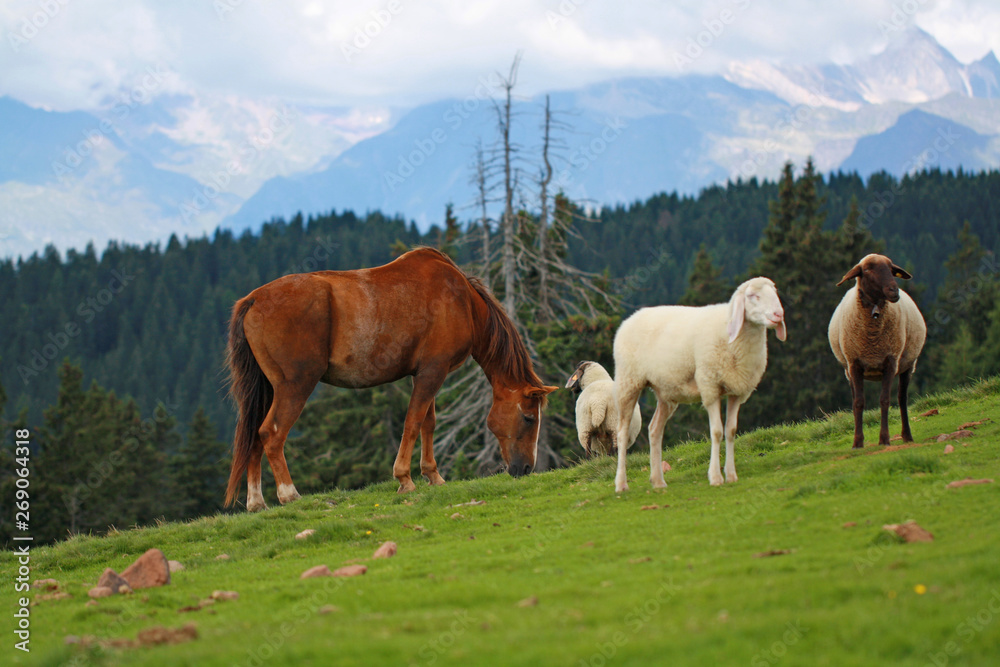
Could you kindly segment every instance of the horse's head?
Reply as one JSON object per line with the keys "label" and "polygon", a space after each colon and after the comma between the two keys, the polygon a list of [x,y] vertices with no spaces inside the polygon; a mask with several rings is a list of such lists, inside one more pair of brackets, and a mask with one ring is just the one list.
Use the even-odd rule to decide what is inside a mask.
{"label": "horse's head", "polygon": [[558,387],[546,386],[538,387],[528,386],[518,388],[495,387],[493,393],[493,405],[487,420],[487,425],[493,434],[497,437],[502,457],[511,476],[519,477],[530,473],[536,464],[537,442],[541,417],[541,410],[546,401],[546,396]]}

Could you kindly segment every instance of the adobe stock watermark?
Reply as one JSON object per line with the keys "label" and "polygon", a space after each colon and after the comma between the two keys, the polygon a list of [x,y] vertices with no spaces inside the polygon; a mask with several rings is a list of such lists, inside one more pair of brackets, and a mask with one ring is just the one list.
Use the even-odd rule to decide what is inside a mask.
{"label": "adobe stock watermark", "polygon": [[147,67],[139,83],[122,93],[108,115],[96,127],[83,131],[83,139],[74,145],[65,146],[61,160],[53,161],[51,167],[54,175],[61,180],[65,179],[81,165],[107,137],[113,133],[118,124],[125,120],[137,106],[146,104],[152,99],[154,94],[173,73],[159,65]]}
{"label": "adobe stock watermark", "polygon": [[370,17],[363,25],[355,26],[352,39],[348,42],[341,42],[340,49],[345,59],[349,63],[364,50],[387,29],[394,19],[402,11],[403,6],[400,0],[388,0],[384,8],[373,10],[369,13]]}
{"label": "adobe stock watermark", "polygon": [[123,435],[121,445],[110,452],[90,469],[85,478],[78,480],[63,496],[62,501],[70,515],[71,523],[71,532],[75,532],[75,519],[81,511],[86,500],[109,480],[115,472],[139,446],[140,438],[148,436],[156,430],[156,424],[167,422],[175,413],[180,404],[176,402],[157,401],[157,405],[163,409],[154,410],[154,415],[131,427]]}
{"label": "adobe stock watermark", "polygon": [[[813,118],[817,110],[823,106],[823,101],[826,96],[821,84],[810,87],[808,100],[788,110],[777,123],[774,128],[778,135],[790,140],[794,132],[800,129]],[[761,148],[755,151],[742,162],[730,175],[730,180],[735,182],[739,178],[748,179],[757,174],[761,168],[782,147],[772,138],[767,138]]]}
{"label": "adobe stock watermark", "polygon": [[247,138],[236,151],[236,157],[228,162],[225,168],[210,175],[207,182],[200,189],[196,189],[191,199],[180,206],[180,214],[185,223],[189,223],[203,213],[219,195],[228,191],[233,179],[247,172],[248,168],[258,161],[264,153],[279,137],[283,138],[293,126],[293,122],[297,117],[296,111],[287,107],[283,107],[270,116],[265,126]]}
{"label": "adobe stock watermark", "polygon": [[[28,354],[28,359],[17,365],[16,369],[24,385],[28,385],[31,380],[39,376],[70,342],[81,334],[83,330],[78,320],[70,320],[59,329],[47,332],[40,347],[35,348]],[[105,288],[101,289],[94,294],[79,302],[75,312],[83,324],[91,324],[134,279],[135,275],[123,268],[109,272],[111,276]]]}
{"label": "adobe stock watermark", "polygon": [[766,649],[755,654],[750,661],[751,667],[767,667],[778,664],[788,653],[790,648],[802,641],[808,632],[808,628],[803,627],[800,620],[793,622],[788,622],[780,639],[776,640]]}
{"label": "adobe stock watermark", "polygon": [[545,14],[546,19],[549,25],[552,29],[556,29],[576,13],[577,9],[589,0],[561,0],[558,5],[557,11],[547,10]]}
{"label": "adobe stock watermark", "polygon": [[622,648],[628,644],[634,636],[642,630],[662,609],[664,605],[668,603],[679,594],[680,590],[671,579],[662,583],[655,593],[628,612],[624,618],[629,634],[622,630],[615,631],[608,641],[596,643],[596,649],[590,656],[579,660],[578,665],[582,667],[607,667]]}
{"label": "adobe stock watermark", "polygon": [[477,85],[472,93],[446,110],[442,117],[442,125],[435,128],[424,137],[413,141],[414,148],[407,153],[399,155],[396,167],[393,171],[386,170],[383,173],[383,184],[392,193],[401,185],[437,151],[438,147],[448,141],[449,131],[454,132],[479,109],[482,104],[493,100],[493,94],[501,89],[502,77],[495,73],[490,77],[480,76]]}
{"label": "adobe stock watermark", "polygon": [[961,655],[965,647],[989,626],[993,623],[1000,611],[1000,590],[992,589],[990,598],[976,614],[968,616],[958,624],[953,632],[954,639],[949,640],[940,650],[928,653],[928,666],[941,667],[946,667],[952,659]]}
{"label": "adobe stock watermark", "polygon": [[[935,137],[927,148],[915,154],[902,163],[901,172],[905,174],[912,174],[939,160],[941,156],[949,152],[951,148],[961,137],[952,127],[938,127]],[[874,195],[874,201],[869,201],[861,207],[858,222],[860,228],[869,229],[893,206],[899,196],[903,194],[903,181],[892,178],[888,189],[879,192]]]}
{"label": "adobe stock watermark", "polygon": [[600,157],[606,153],[611,145],[617,141],[628,127],[628,122],[617,116],[606,121],[603,126],[590,140],[576,146],[569,155],[567,159],[568,165],[557,172],[554,176],[552,185],[553,191],[561,190],[569,194],[575,194],[574,199],[581,201],[586,199],[586,190],[583,183],[574,188],[577,181],[576,177],[587,171]]}
{"label": "adobe stock watermark", "polygon": [[939,334],[952,320],[956,313],[965,311],[973,297],[984,289],[986,285],[994,281],[1000,272],[1000,260],[991,252],[987,252],[982,258],[975,273],[958,286],[951,289],[944,295],[938,296],[938,302],[943,304],[934,310],[933,314],[928,318],[929,332],[932,336]]}
{"label": "adobe stock watermark", "polygon": [[721,9],[715,16],[702,20],[703,29],[687,39],[687,43],[682,52],[675,51],[673,61],[679,72],[683,72],[704,54],[724,33],[728,27],[735,22],[738,14],[750,8],[752,0],[735,0],[730,8]]}
{"label": "adobe stock watermark", "polygon": [[468,631],[469,627],[478,622],[476,618],[469,615],[468,610],[454,611],[454,618],[443,632],[439,634],[433,639],[429,640],[422,645],[418,651],[417,656],[422,665],[434,665],[442,655],[446,653],[454,647],[457,641]]}
{"label": "adobe stock watermark", "polygon": [[68,4],[70,0],[39,0],[35,3],[39,9],[28,16],[22,17],[16,31],[8,31],[8,41],[12,49],[16,53],[38,35],[41,30],[48,26],[53,19],[61,13],[63,7]]}
{"label": "adobe stock watermark", "polygon": [[930,0],[902,0],[891,4],[892,11],[888,19],[878,20],[877,25],[883,37],[887,37],[889,33],[902,31],[908,28],[912,23],[913,19],[917,12],[928,4]]}

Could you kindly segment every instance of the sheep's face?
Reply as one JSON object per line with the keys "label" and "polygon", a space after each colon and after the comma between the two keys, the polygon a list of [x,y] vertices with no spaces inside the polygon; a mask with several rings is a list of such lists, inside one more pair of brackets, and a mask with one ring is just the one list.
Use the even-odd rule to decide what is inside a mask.
{"label": "sheep's face", "polygon": [[565,388],[570,389],[575,393],[580,393],[585,386],[584,381],[587,369],[593,362],[587,361],[581,361],[578,365],[574,372],[568,379],[565,385]]}
{"label": "sheep's face", "polygon": [[864,304],[872,306],[872,317],[879,318],[879,308],[887,301],[895,304],[899,299],[899,288],[895,278],[911,279],[912,275],[896,265],[887,256],[876,254],[870,254],[865,257],[842,278],[838,286],[853,278],[857,279],[856,283]]}
{"label": "sheep's face", "polygon": [[787,337],[783,308],[774,283],[769,278],[758,277],[744,282],[735,292],[730,303],[730,318],[728,328],[730,344],[737,338],[745,321],[770,329],[774,329],[779,340],[784,341]]}
{"label": "sheep's face", "polygon": [[558,387],[527,387],[515,389],[498,387],[494,388],[493,397],[493,405],[487,419],[487,426],[498,439],[501,455],[511,476],[518,477],[528,474],[533,470],[536,461],[538,433],[541,419],[541,410],[545,403],[547,394]]}
{"label": "sheep's face", "polygon": [[601,364],[591,361],[582,361],[578,365],[575,371],[568,379],[565,387],[574,391],[574,393],[578,394],[593,382],[612,379],[610,375]]}

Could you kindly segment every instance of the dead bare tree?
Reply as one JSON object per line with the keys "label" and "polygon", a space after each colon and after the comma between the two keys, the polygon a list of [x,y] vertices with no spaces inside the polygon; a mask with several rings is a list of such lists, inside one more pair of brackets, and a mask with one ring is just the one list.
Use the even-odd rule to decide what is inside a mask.
{"label": "dead bare tree", "polygon": [[501,143],[500,148],[502,159],[504,194],[504,210],[501,220],[502,246],[502,272],[504,283],[504,308],[510,318],[517,322],[515,295],[515,249],[516,219],[513,205],[516,189],[516,176],[512,162],[513,156],[517,149],[512,143],[511,136],[512,112],[512,92],[516,84],[518,70],[522,55],[519,51],[515,56],[508,75],[501,78],[500,84],[504,92],[502,103],[494,102],[494,107],[497,114],[498,127]]}

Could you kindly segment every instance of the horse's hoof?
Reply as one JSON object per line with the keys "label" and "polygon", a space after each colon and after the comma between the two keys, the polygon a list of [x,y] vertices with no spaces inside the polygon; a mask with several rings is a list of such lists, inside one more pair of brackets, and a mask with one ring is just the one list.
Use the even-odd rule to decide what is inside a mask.
{"label": "horse's hoof", "polygon": [[445,481],[439,473],[435,472],[429,475],[424,475],[430,485],[435,486],[440,485],[444,485]]}
{"label": "horse's hoof", "polygon": [[297,491],[293,485],[285,485],[283,484],[279,486],[278,493],[279,502],[283,505],[292,502],[301,498],[301,496]]}
{"label": "horse's hoof", "polygon": [[416,487],[412,481],[408,479],[404,482],[401,482],[400,486],[397,493],[401,494],[410,492],[415,490]]}
{"label": "horse's hoof", "polygon": [[255,502],[248,502],[246,508],[248,512],[255,513],[261,511],[266,510],[268,507],[265,502],[261,501],[259,503]]}

